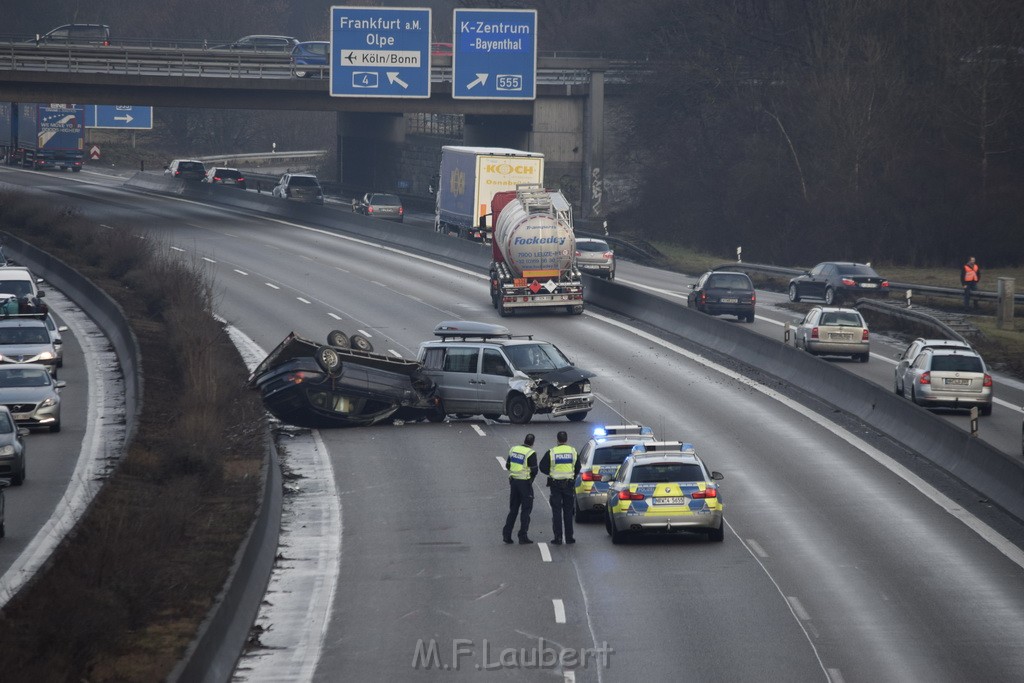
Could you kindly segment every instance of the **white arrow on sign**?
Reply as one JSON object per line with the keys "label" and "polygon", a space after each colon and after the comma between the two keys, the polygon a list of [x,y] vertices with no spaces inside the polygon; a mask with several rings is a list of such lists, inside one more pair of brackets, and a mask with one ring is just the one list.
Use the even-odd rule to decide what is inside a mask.
{"label": "white arrow on sign", "polygon": [[115,116],[114,119],[116,121],[124,121],[125,123],[129,123],[135,119],[129,114],[122,117]]}
{"label": "white arrow on sign", "polygon": [[473,89],[476,85],[485,85],[489,74],[485,73],[476,73],[477,78],[471,82],[467,85],[466,89],[469,90]]}
{"label": "white arrow on sign", "polygon": [[389,83],[394,84],[396,83],[404,89],[408,89],[408,84],[399,78],[399,72],[386,72]]}

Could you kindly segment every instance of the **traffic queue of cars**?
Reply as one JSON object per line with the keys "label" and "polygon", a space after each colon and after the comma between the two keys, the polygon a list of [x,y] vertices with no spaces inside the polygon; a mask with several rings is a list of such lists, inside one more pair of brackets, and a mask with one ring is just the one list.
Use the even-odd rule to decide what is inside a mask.
{"label": "traffic queue of cars", "polygon": [[31,429],[45,429],[57,433],[61,427],[61,406],[60,391],[66,384],[57,379],[57,369],[63,365],[61,333],[67,331],[68,327],[56,324],[44,303],[45,291],[38,289],[39,280],[24,266],[0,265],[0,537],[4,536],[3,487],[22,485],[27,476],[26,439]]}

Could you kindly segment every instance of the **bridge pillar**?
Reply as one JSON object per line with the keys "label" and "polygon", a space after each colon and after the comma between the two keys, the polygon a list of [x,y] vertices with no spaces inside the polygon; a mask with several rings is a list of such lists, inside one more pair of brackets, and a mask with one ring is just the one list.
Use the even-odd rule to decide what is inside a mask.
{"label": "bridge pillar", "polygon": [[516,116],[501,116],[465,115],[463,134],[464,144],[468,146],[501,147],[538,151],[529,146],[530,140],[530,117]]}
{"label": "bridge pillar", "polygon": [[545,157],[545,184],[551,189],[560,189],[573,205],[580,206],[584,197],[583,193],[584,127],[585,97],[559,97],[538,98],[534,104],[533,130],[527,150],[544,153]]}
{"label": "bridge pillar", "polygon": [[337,121],[338,151],[337,167],[338,171],[338,181],[346,187],[355,191],[367,191],[371,190],[386,191],[398,189],[397,182],[400,177],[401,150],[405,140],[406,128],[404,114],[350,112],[339,112]]}

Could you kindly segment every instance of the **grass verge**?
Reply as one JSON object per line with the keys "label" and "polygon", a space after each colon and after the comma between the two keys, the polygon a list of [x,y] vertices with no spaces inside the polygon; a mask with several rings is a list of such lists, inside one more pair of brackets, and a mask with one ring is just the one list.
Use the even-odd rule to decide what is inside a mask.
{"label": "grass verge", "polygon": [[74,530],[66,538],[44,570],[9,603],[0,617],[0,671],[6,681],[162,681],[176,664],[223,585],[237,549],[255,514],[265,441],[262,403],[254,393],[242,389],[248,371],[225,332],[212,316],[212,285],[201,265],[172,257],[167,249],[124,230],[103,229],[66,209],[10,193],[0,195],[0,228],[32,242],[80,271],[114,298],[123,308],[141,345],[144,383],[143,409],[134,442]]}

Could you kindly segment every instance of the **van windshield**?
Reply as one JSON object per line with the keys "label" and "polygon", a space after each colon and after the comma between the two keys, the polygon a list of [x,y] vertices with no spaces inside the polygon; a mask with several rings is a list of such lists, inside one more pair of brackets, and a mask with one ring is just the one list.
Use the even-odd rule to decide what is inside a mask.
{"label": "van windshield", "polygon": [[516,369],[527,373],[557,370],[572,365],[556,346],[548,343],[530,344],[511,345],[505,347],[505,352]]}

